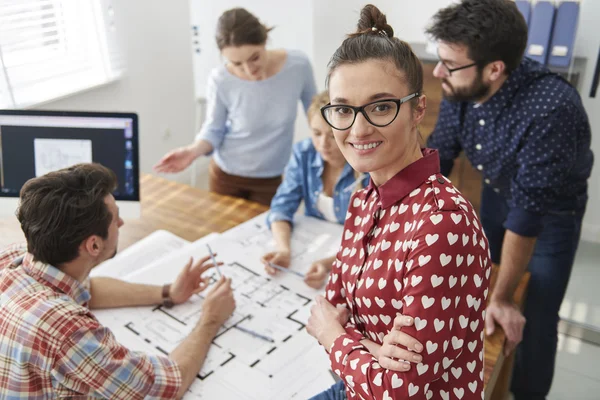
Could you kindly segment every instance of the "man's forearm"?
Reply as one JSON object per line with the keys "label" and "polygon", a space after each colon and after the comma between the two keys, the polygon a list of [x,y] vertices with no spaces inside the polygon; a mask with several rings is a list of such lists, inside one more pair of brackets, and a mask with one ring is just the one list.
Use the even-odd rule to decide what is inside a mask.
{"label": "man's forearm", "polygon": [[112,278],[104,277],[94,277],[90,279],[90,287],[91,299],[89,303],[90,309],[97,309],[136,306],[161,304],[162,300],[162,287],[153,285],[135,284]]}
{"label": "man's forearm", "polygon": [[290,247],[291,239],[291,224],[287,221],[276,221],[272,223],[271,228],[276,245],[279,251],[286,251],[291,252],[291,245]]}
{"label": "man's forearm", "polygon": [[501,256],[501,262],[495,287],[492,294],[492,300],[507,302],[512,302],[514,293],[523,275],[526,271],[534,250],[537,237],[525,237],[517,234],[507,229],[504,239]]}
{"label": "man's forearm", "polygon": [[206,357],[213,339],[218,331],[220,324],[213,322],[205,322],[201,320],[191,333],[170,353],[169,357],[176,362],[180,370],[182,378],[182,386],[178,396],[181,399],[201,369]]}

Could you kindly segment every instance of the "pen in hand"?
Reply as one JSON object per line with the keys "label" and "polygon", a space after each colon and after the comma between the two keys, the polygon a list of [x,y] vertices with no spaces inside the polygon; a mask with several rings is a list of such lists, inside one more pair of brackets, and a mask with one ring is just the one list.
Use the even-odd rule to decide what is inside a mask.
{"label": "pen in hand", "polygon": [[219,277],[221,277],[223,276],[220,270],[214,254],[211,249],[209,245],[207,243],[207,248],[212,259],[212,262],[216,269],[219,275]]}
{"label": "pen in hand", "polygon": [[301,273],[278,265],[271,262],[268,262],[268,265],[277,270],[282,272],[286,272],[291,273],[300,277],[304,279],[305,275]]}

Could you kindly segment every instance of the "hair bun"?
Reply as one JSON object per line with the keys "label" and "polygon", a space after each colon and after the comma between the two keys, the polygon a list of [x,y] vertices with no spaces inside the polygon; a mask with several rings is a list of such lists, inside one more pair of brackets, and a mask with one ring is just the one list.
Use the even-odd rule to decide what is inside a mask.
{"label": "hair bun", "polygon": [[386,15],[381,12],[377,7],[371,4],[368,4],[362,8],[357,26],[357,34],[368,33],[373,33],[377,34],[381,32],[390,38],[394,37],[394,30],[387,22]]}

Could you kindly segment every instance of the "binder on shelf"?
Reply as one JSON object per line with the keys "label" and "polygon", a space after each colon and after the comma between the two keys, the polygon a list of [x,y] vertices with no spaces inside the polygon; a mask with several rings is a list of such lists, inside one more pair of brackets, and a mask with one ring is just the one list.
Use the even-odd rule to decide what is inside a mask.
{"label": "binder on shelf", "polygon": [[529,26],[530,22],[531,12],[531,4],[529,0],[516,0],[515,2],[517,7],[523,16],[525,20],[527,25]]}
{"label": "binder on shelf", "polygon": [[538,1],[534,6],[531,15],[526,55],[527,56],[545,65],[548,59],[550,42],[553,26],[555,14],[555,8],[552,2],[548,1]]}
{"label": "binder on shelf", "polygon": [[560,4],[557,10],[556,15],[549,52],[548,64],[552,66],[561,67],[569,67],[573,54],[573,50],[575,39],[580,8],[578,2],[570,1],[565,1]]}

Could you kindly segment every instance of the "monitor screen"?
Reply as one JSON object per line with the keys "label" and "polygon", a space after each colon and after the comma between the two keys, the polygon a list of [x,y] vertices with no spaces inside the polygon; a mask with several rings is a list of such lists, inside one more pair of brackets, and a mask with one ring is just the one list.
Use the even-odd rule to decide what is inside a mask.
{"label": "monitor screen", "polygon": [[136,114],[116,113],[12,110],[0,110],[0,197],[19,197],[20,189],[28,179],[79,163],[86,162],[100,163],[114,171],[118,180],[118,187],[114,194],[116,200],[127,201],[139,201],[139,178],[138,123]]}

